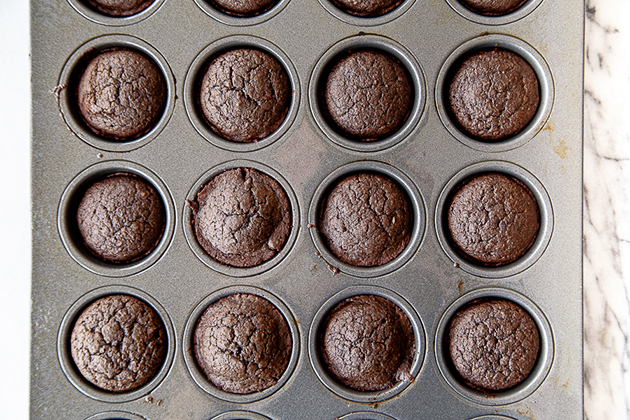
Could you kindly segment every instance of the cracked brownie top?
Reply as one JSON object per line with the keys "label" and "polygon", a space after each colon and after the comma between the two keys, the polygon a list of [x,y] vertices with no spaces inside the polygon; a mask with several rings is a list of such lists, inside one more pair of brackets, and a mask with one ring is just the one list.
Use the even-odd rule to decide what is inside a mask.
{"label": "cracked brownie top", "polygon": [[453,316],[448,332],[448,350],[454,367],[465,382],[475,388],[495,391],[511,388],[526,379],[536,363],[540,344],[539,331],[531,316],[517,304],[504,299],[492,299],[473,302]]}
{"label": "cracked brownie top", "polygon": [[277,4],[279,0],[210,0],[209,2],[220,11],[229,15],[239,17],[252,17],[257,16],[269,10]]}
{"label": "cracked brownie top", "polygon": [[322,207],[319,230],[330,251],[343,262],[356,266],[372,267],[382,265],[392,260],[401,253],[410,241],[413,222],[413,216],[411,207],[406,196],[399,186],[388,177],[373,173],[359,173],[344,178],[333,187]]}
{"label": "cracked brownie top", "polygon": [[537,201],[532,193],[524,184],[513,177],[498,173],[489,173],[478,176],[466,181],[455,194],[448,210],[448,227],[455,245],[465,257],[475,262],[489,266],[500,266],[513,262],[525,254],[533,244],[538,234],[540,223],[540,213]]}
{"label": "cracked brownie top", "polygon": [[144,10],[152,4],[156,0],[88,0],[86,1],[100,12],[113,17],[127,17],[138,13]]}
{"label": "cracked brownie top", "polygon": [[167,337],[165,328],[158,314],[147,303],[128,295],[112,295],[97,300],[87,307],[76,321],[71,336],[71,355],[78,370],[88,381],[102,389],[116,393],[132,391],[150,381],[162,365],[167,351]]}
{"label": "cracked brownie top", "polygon": [[322,335],[320,351],[324,362],[331,374],[346,386],[361,391],[378,391],[390,388],[398,381],[409,378],[410,364],[415,351],[413,330],[406,314],[396,305],[388,299],[374,295],[359,295],[344,300],[333,309],[326,319]]}
{"label": "cracked brownie top", "polygon": [[407,72],[401,63],[389,54],[372,50],[359,50],[344,57],[333,66],[327,78],[324,93],[325,110],[340,132],[352,139],[363,141],[373,141],[382,139],[393,134],[403,125],[410,113],[413,100],[413,85]]}
{"label": "cracked brownie top", "polygon": [[477,51],[464,60],[456,71],[449,85],[448,98],[452,115],[458,125],[471,136],[482,141],[499,141],[507,139],[521,132],[529,123],[536,114],[540,99],[538,78],[530,65],[518,55],[510,51],[499,49]]}
{"label": "cracked brownie top", "polygon": [[505,15],[514,11],[524,4],[528,0],[459,0],[463,5],[474,12],[487,16],[498,16]]}
{"label": "cracked brownie top", "polygon": [[217,175],[197,194],[196,201],[189,202],[194,214],[193,224],[198,242],[212,258],[223,264],[238,267],[253,267],[271,259],[282,249],[290,233],[292,214],[289,201],[285,192],[278,182],[257,170],[249,168],[235,168]]}
{"label": "cracked brownie top", "polygon": [[77,211],[77,222],[80,233],[88,250],[97,257],[105,261],[117,263],[125,263],[135,261],[149,254],[158,244],[163,234],[165,226],[165,212],[163,203],[159,194],[151,185],[135,175],[127,174],[115,174],[93,184],[84,194]]}
{"label": "cracked brownie top", "polygon": [[376,17],[384,15],[393,10],[402,3],[403,0],[332,0],[333,4],[345,12],[352,15],[362,17]]}
{"label": "cracked brownie top", "polygon": [[253,294],[245,293],[235,293],[215,301],[207,308],[198,321],[194,334],[194,350],[197,363],[208,379],[218,388],[230,393],[245,394],[262,391],[276,384],[288,366],[292,347],[292,339],[287,322],[280,311],[268,300]]}
{"label": "cracked brownie top", "polygon": [[77,88],[77,100],[80,113],[87,126],[96,134],[113,140],[128,141],[141,137],[153,128],[162,116],[166,104],[167,92],[166,82],[162,73],[154,63],[139,52],[129,49],[115,48],[102,52],[91,59],[81,76]]}
{"label": "cracked brownie top", "polygon": [[238,142],[255,142],[267,137],[280,127],[288,112],[292,94],[291,85],[286,71],[278,61],[266,52],[252,49],[243,48],[227,52],[217,57],[211,62],[202,78],[199,95],[199,103],[203,116],[213,131],[218,135],[228,140]]}

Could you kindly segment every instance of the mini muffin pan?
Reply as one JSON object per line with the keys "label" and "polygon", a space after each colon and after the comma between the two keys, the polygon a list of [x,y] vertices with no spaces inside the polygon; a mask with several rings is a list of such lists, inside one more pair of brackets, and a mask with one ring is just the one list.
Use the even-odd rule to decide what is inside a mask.
{"label": "mini muffin pan", "polygon": [[[32,59],[33,300],[32,306],[31,415],[32,419],[127,420],[195,419],[200,420],[372,420],[457,419],[467,420],[582,419],[582,83],[584,3],[577,0],[527,0],[520,9],[504,17],[478,16],[454,0],[405,0],[389,14],[370,18],[354,17],[336,8],[330,0],[281,0],[264,14],[240,19],[215,10],[208,0],[158,0],[137,15],[122,18],[100,15],[83,0],[31,1]],[[268,299],[287,320],[293,344],[288,367],[276,385],[258,393],[237,395],[220,390],[206,379],[195,362],[192,337],[199,315],[216,299],[235,292],[253,293]],[[284,188],[291,206],[292,227],[283,249],[266,263],[250,268],[225,267],[208,256],[195,239],[190,204],[207,181],[226,169],[251,167],[275,179]],[[164,363],[150,382],[128,393],[109,393],[90,384],[80,375],[70,355],[70,333],[79,314],[97,298],[115,294],[135,296],[154,308],[166,327],[168,344]],[[395,302],[409,318],[414,334],[415,350],[408,377],[382,392],[362,392],[339,385],[321,362],[317,336],[330,310],[343,299],[361,294],[375,294]],[[530,375],[517,386],[498,392],[483,392],[464,385],[450,363],[445,338],[451,316],[472,300],[495,297],[514,301],[533,317],[541,337],[539,357]],[[293,92],[286,117],[275,133],[255,143],[233,143],[218,136],[205,124],[198,105],[199,80],[212,59],[223,52],[242,47],[258,49],[272,55],[285,69]],[[328,250],[318,228],[322,205],[336,180],[361,172],[382,174],[393,180],[406,195],[413,214],[411,238],[404,250],[389,263],[376,267],[357,267],[343,263]],[[515,262],[499,267],[480,266],[462,257],[451,244],[445,221],[450,199],[461,183],[474,175],[500,172],[516,178],[531,190],[540,209],[540,231],[532,247]],[[535,116],[520,133],[502,142],[483,142],[465,135],[450,119],[446,93],[453,68],[472,51],[494,48],[512,50],[531,65],[540,83],[540,103]],[[98,137],[83,122],[76,103],[76,85],[87,60],[100,51],[121,47],[135,49],[155,63],[167,84],[166,106],[156,126],[136,140],[122,142]],[[338,57],[365,48],[395,56],[411,77],[413,102],[405,123],[395,133],[379,141],[360,143],[345,137],[330,126],[321,102],[327,73]],[[114,173],[130,173],[152,184],[162,199],[166,213],[165,230],[154,250],[142,259],[125,264],[105,263],[88,252],[77,229],[76,212],[80,197],[91,184]]]}

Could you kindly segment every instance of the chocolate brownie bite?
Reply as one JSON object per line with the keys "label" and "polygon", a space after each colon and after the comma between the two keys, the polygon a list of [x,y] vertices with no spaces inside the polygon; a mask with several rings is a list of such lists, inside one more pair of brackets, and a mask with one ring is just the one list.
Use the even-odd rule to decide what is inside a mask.
{"label": "chocolate brownie bite", "polygon": [[505,299],[490,299],[473,302],[453,316],[448,331],[448,351],[454,367],[465,383],[476,389],[494,391],[506,390],[518,384],[528,377],[537,361],[540,344],[539,332],[535,322],[527,312],[518,305]]}
{"label": "chocolate brownie bite", "polygon": [[87,0],[88,3],[98,11],[106,15],[114,17],[127,17],[139,13],[149,7],[155,0]]}
{"label": "chocolate brownie bite", "polygon": [[138,388],[150,381],[161,367],[166,355],[168,346],[166,330],[159,316],[151,306],[135,297],[120,294],[108,296],[97,300],[87,307],[75,322],[70,338],[72,358],[77,368],[84,378],[101,389],[116,393],[127,392]]}
{"label": "chocolate brownie bite", "polygon": [[341,10],[351,15],[361,17],[378,17],[386,14],[393,10],[401,4],[403,0],[355,0],[357,1],[349,0],[332,0],[332,3]]}
{"label": "chocolate brownie bite", "polygon": [[500,266],[513,262],[525,254],[534,242],[538,234],[540,223],[540,212],[536,199],[528,187],[515,178],[499,173],[489,173],[474,177],[466,181],[454,195],[448,210],[448,227],[455,246],[469,260],[486,266]]}
{"label": "chocolate brownie bite", "polygon": [[267,175],[251,168],[235,168],[217,175],[197,194],[196,201],[189,203],[194,213],[193,225],[198,242],[212,258],[225,265],[237,267],[253,267],[268,261],[281,251],[290,233],[292,220],[292,212],[286,193],[279,183]]}
{"label": "chocolate brownie bite", "polygon": [[410,241],[413,222],[412,210],[406,195],[396,183],[386,176],[374,173],[357,173],[344,178],[334,186],[323,204],[318,227],[324,241],[331,252],[344,263],[361,267],[371,267],[386,264],[398,256]]}
{"label": "chocolate brownie bite", "polygon": [[323,362],[330,373],[345,386],[360,391],[381,391],[392,387],[395,383],[410,377],[410,364],[415,351],[413,329],[405,312],[388,299],[374,295],[360,295],[345,299],[332,310],[325,321],[320,341],[320,350]]}
{"label": "chocolate brownie bite", "polygon": [[226,14],[237,17],[252,17],[257,16],[269,10],[277,4],[279,0],[213,0],[208,2],[218,10]]}
{"label": "chocolate brownie bite", "polygon": [[157,123],[164,112],[167,95],[167,88],[163,74],[154,62],[135,50],[123,48],[114,48],[100,53],[91,59],[80,77],[77,88],[77,102],[80,115],[89,128],[97,135],[113,140],[126,141],[137,139],[151,130]]}
{"label": "chocolate brownie bite", "polygon": [[199,96],[199,103],[204,118],[214,132],[225,139],[236,142],[255,142],[266,138],[279,128],[287,116],[292,96],[292,89],[287,73],[280,63],[268,53],[253,49],[243,48],[226,52],[212,60],[201,80]]}
{"label": "chocolate brownie bite", "polygon": [[95,183],[87,189],[78,207],[77,216],[78,229],[88,250],[101,260],[116,263],[128,263],[139,259],[149,254],[159,243],[165,228],[165,212],[164,205],[159,194],[152,185],[137,176],[129,174],[115,174]]}
{"label": "chocolate brownie bite", "polygon": [[462,5],[476,13],[487,16],[500,16],[508,14],[520,8],[527,0],[459,0]]}
{"label": "chocolate brownie bite", "polygon": [[448,104],[453,121],[467,134],[478,140],[492,142],[505,140],[521,132],[529,123],[536,114],[539,104],[539,83],[536,74],[530,65],[516,53],[500,49],[478,51],[467,57],[455,71],[448,88]]}
{"label": "chocolate brownie bite", "polygon": [[243,293],[235,293],[217,300],[207,308],[198,321],[194,334],[194,353],[199,366],[210,382],[223,391],[239,394],[247,394],[262,391],[276,384],[288,366],[293,343],[288,324],[280,311],[268,300],[253,294]]}
{"label": "chocolate brownie bite", "polygon": [[386,53],[373,50],[360,50],[353,52],[342,58],[332,67],[326,81],[323,96],[326,113],[339,133],[353,140],[368,141],[380,140],[392,135],[402,126],[409,116],[413,101],[413,84],[404,66],[394,57]]}

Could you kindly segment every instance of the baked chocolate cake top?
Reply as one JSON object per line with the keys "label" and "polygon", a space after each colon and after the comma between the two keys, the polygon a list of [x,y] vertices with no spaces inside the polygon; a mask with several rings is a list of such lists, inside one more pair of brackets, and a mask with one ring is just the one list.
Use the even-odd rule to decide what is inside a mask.
{"label": "baked chocolate cake top", "polygon": [[333,4],[343,11],[349,14],[360,17],[378,17],[390,12],[401,4],[403,0],[332,0]]}
{"label": "baked chocolate cake top", "polygon": [[398,381],[410,378],[410,364],[415,351],[413,329],[405,312],[388,299],[374,295],[360,295],[346,299],[337,305],[327,317],[323,331],[320,350],[324,363],[331,374],[344,385],[359,391],[380,391],[390,388]]}
{"label": "baked chocolate cake top", "polygon": [[463,380],[470,386],[477,389],[496,391],[508,389],[518,384],[528,376],[537,361],[540,344],[539,332],[536,324],[528,313],[518,305],[505,299],[493,299],[474,302],[454,315],[448,331],[448,346],[450,357],[455,368]]}
{"label": "baked chocolate cake top", "polygon": [[514,11],[523,5],[528,0],[459,0],[462,5],[476,13],[487,16],[499,16],[508,14]]}
{"label": "baked chocolate cake top", "polygon": [[210,381],[218,388],[226,392],[245,394],[262,391],[276,384],[288,366],[292,347],[292,339],[287,322],[280,311],[269,301],[253,294],[243,293],[235,293],[222,298],[211,304],[199,319],[194,334],[194,351],[198,365]]}
{"label": "baked chocolate cake top", "polygon": [[212,258],[223,264],[238,267],[253,267],[271,259],[283,248],[291,230],[292,212],[286,193],[278,182],[267,175],[251,168],[236,168],[224,172],[214,177],[197,195],[195,202],[189,203],[194,213],[194,228],[198,242]]}
{"label": "baked chocolate cake top", "polygon": [[79,81],[77,89],[77,100],[80,113],[87,126],[96,134],[111,139],[125,141],[133,140],[145,134],[155,126],[163,114],[167,96],[166,82],[160,69],[149,59],[140,53],[130,49],[117,48],[102,52],[90,60]]}
{"label": "baked chocolate cake top", "polygon": [[324,93],[324,100],[327,113],[339,132],[353,140],[369,141],[380,140],[393,134],[402,126],[409,116],[413,100],[413,84],[403,65],[394,57],[386,53],[373,50],[360,50],[351,53],[339,60],[332,68],[327,78]]}
{"label": "baked chocolate cake top", "polygon": [[199,96],[199,102],[204,118],[216,134],[228,140],[239,142],[252,142],[264,139],[280,127],[287,115],[292,95],[291,85],[287,73],[280,63],[268,53],[252,49],[243,48],[226,52],[212,61],[202,78]]}
{"label": "baked chocolate cake top", "polygon": [[413,222],[413,213],[407,198],[399,186],[388,177],[373,173],[359,173],[344,178],[335,185],[323,204],[319,226],[319,230],[326,244],[332,253],[343,262],[351,265],[368,267],[383,265],[397,257],[404,249],[410,241]]}
{"label": "baked chocolate cake top", "polygon": [[501,141],[516,135],[526,127],[535,115],[539,105],[539,84],[536,74],[530,65],[518,55],[510,51],[498,49],[477,51],[463,61],[450,81],[448,96],[451,114],[460,128],[474,138],[484,141]]}
{"label": "baked chocolate cake top", "polygon": [[117,263],[125,263],[140,259],[151,252],[158,244],[163,234],[165,226],[165,210],[160,195],[149,183],[134,175],[128,174],[115,174],[93,184],[85,193],[78,207],[77,220],[79,231],[88,250],[97,257],[105,261]]}
{"label": "baked chocolate cake top", "polygon": [[156,0],[88,0],[86,1],[98,11],[104,14],[115,17],[127,17],[138,13],[144,10],[152,4]]}
{"label": "baked chocolate cake top", "polygon": [[513,177],[498,173],[488,173],[467,180],[454,195],[448,211],[448,226],[455,245],[468,259],[481,264],[491,266],[505,265],[518,259],[532,246],[538,234],[540,223],[540,211],[534,195],[524,184]]}
{"label": "baked chocolate cake top", "polygon": [[71,354],[77,368],[84,378],[101,389],[117,393],[131,391],[149,382],[161,367],[167,351],[167,336],[165,328],[158,314],[147,303],[128,295],[111,295],[97,300],[87,307],[76,321],[71,336]]}
{"label": "baked chocolate cake top", "polygon": [[215,8],[224,13],[232,16],[241,17],[252,17],[257,16],[269,10],[278,3],[278,0],[211,0],[210,2]]}

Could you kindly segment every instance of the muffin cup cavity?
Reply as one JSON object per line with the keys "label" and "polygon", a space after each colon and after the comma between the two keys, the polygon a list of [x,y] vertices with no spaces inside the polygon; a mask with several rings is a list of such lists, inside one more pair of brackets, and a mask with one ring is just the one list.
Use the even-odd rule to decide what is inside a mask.
{"label": "muffin cup cavity", "polygon": [[69,4],[80,14],[90,21],[107,26],[122,26],[131,25],[142,21],[152,15],[161,7],[165,0],[154,0],[150,5],[140,12],[127,16],[112,16],[98,11],[95,7],[91,6],[87,0],[68,0]]}
{"label": "muffin cup cavity", "polygon": [[[466,42],[454,50],[448,57],[440,69],[437,80],[435,92],[435,97],[438,114],[445,128],[459,141],[470,148],[484,152],[504,152],[522,146],[532,139],[544,126],[551,112],[554,100],[554,83],[551,71],[541,54],[528,44],[518,38],[501,34],[490,34],[474,38]],[[539,88],[539,104],[536,112],[531,120],[521,131],[506,139],[492,142],[475,138],[462,130],[451,115],[448,93],[449,85],[454,73],[458,68],[461,62],[475,52],[494,49],[503,50],[517,54],[530,65],[537,77]]]}
{"label": "muffin cup cavity", "polygon": [[242,411],[238,410],[236,411],[232,411],[221,414],[212,418],[211,420],[270,420],[269,418],[263,415],[254,412],[248,411]]}
{"label": "muffin cup cavity", "polygon": [[[308,215],[310,234],[316,249],[319,254],[328,264],[332,268],[352,276],[363,278],[370,278],[382,276],[399,269],[411,259],[418,249],[423,239],[426,228],[426,211],[423,197],[419,189],[409,177],[396,168],[384,163],[375,161],[361,161],[350,163],[338,168],[328,175],[320,184],[316,190],[310,204]],[[334,255],[328,247],[320,231],[321,217],[324,204],[331,190],[338,181],[352,175],[361,173],[381,175],[390,179],[399,187],[406,197],[409,204],[412,217],[412,227],[410,240],[404,249],[390,261],[382,265],[367,267],[355,266],[344,262]]]}
{"label": "muffin cup cavity", "polygon": [[194,214],[190,204],[184,204],[182,220],[184,233],[187,243],[195,255],[208,267],[220,273],[234,277],[245,277],[258,275],[271,269],[280,263],[291,251],[298,235],[300,223],[300,211],[297,198],[289,183],[277,172],[261,163],[247,160],[236,160],[223,163],[210,169],[200,177],[192,187],[186,197],[186,203],[192,203],[196,201],[198,192],[216,176],[230,169],[243,168],[254,169],[278,182],[286,194],[289,203],[291,214],[291,224],[289,234],[283,246],[274,256],[258,265],[250,267],[236,267],[224,264],[211,257],[199,243],[193,226]]}
{"label": "muffin cup cavity", "polygon": [[[554,356],[554,339],[551,326],[544,313],[535,303],[525,296],[517,292],[507,289],[493,287],[474,290],[462,296],[450,305],[442,316],[438,324],[435,337],[435,352],[439,370],[443,378],[453,390],[463,397],[477,404],[488,406],[500,406],[515,403],[533,394],[544,381],[550,370]],[[537,361],[527,377],[518,384],[508,389],[501,391],[483,391],[474,389],[462,381],[452,364],[448,351],[447,339],[450,322],[454,315],[468,304],[476,300],[489,298],[502,299],[512,302],[524,309],[535,323],[539,333],[540,343]],[[484,416],[479,419],[495,419],[491,416]],[[498,415],[499,420],[505,418]]]}
{"label": "muffin cup cavity", "polygon": [[[423,364],[426,348],[426,339],[424,327],[420,318],[412,306],[402,297],[390,290],[375,286],[359,285],[349,287],[339,292],[330,298],[322,305],[313,318],[309,331],[308,344],[309,357],[313,370],[323,385],[338,396],[347,400],[362,403],[375,403],[387,400],[394,397],[404,391],[417,377]],[[410,323],[414,336],[414,352],[407,377],[395,383],[392,387],[379,391],[359,391],[343,385],[335,378],[329,372],[321,354],[321,335],[329,314],[338,304],[346,299],[361,295],[372,295],[387,299],[403,311]],[[359,418],[350,416],[349,419]],[[374,417],[379,420],[383,417]]]}
{"label": "muffin cup cavity", "polygon": [[251,26],[259,24],[271,19],[282,11],[288,4],[290,0],[279,0],[269,8],[257,14],[250,16],[235,16],[224,11],[212,4],[213,2],[209,0],[194,0],[198,7],[205,13],[212,18],[221,23],[232,26],[237,27]]}
{"label": "muffin cup cavity", "polygon": [[[300,86],[297,71],[288,57],[282,50],[272,43],[262,38],[246,35],[235,35],[220,39],[209,45],[197,55],[187,72],[184,84],[184,104],[190,121],[201,136],[214,145],[223,149],[236,152],[249,152],[261,149],[268,146],[278,140],[287,132],[294,121],[298,111],[300,100]],[[288,76],[290,88],[292,92],[287,113],[279,127],[264,139],[258,141],[244,142],[230,141],[216,134],[210,127],[204,118],[198,98],[202,79],[207,68],[213,59],[229,51],[235,50],[242,48],[258,50],[270,55],[280,64]]]}
{"label": "muffin cup cavity", "polygon": [[[57,219],[58,231],[63,244],[67,251],[74,260],[88,271],[107,277],[125,277],[144,271],[156,263],[170,246],[174,231],[176,214],[173,200],[168,188],[158,176],[148,169],[138,164],[120,160],[112,160],[98,163],[89,167],[76,176],[68,185],[63,193],[60,201]],[[146,182],[156,190],[160,197],[163,205],[165,214],[164,227],[161,237],[153,249],[146,255],[130,262],[124,263],[111,263],[98,258],[90,252],[84,242],[79,230],[77,219],[77,210],[84,194],[93,184],[115,174],[129,174]]]}
{"label": "muffin cup cavity", "polygon": [[459,14],[466,19],[482,25],[490,25],[495,26],[509,24],[517,21],[527,16],[531,13],[541,4],[543,0],[528,0],[515,10],[504,15],[492,16],[485,16],[474,11],[465,6],[458,0],[446,0],[450,7],[454,9]]}
{"label": "muffin cup cavity", "polygon": [[100,413],[90,417],[85,420],[145,420],[144,418],[132,413],[121,411],[110,411],[108,412]]}
{"label": "muffin cup cavity", "polygon": [[[421,68],[413,54],[401,45],[390,39],[382,36],[370,34],[362,34],[347,38],[335,44],[324,53],[313,69],[309,83],[309,100],[311,112],[318,126],[328,138],[336,144],[347,149],[360,152],[376,152],[392,147],[402,141],[410,135],[418,124],[425,108],[426,98],[425,79]],[[327,112],[323,94],[328,76],[334,65],[351,51],[360,51],[362,50],[378,52],[390,56],[400,62],[411,82],[411,106],[408,115],[400,127],[390,135],[381,139],[373,141],[362,141],[353,139],[341,132],[331,120]]]}
{"label": "muffin cup cavity", "polygon": [[[265,290],[250,286],[230,286],[216,291],[205,298],[194,308],[186,323],[183,334],[183,355],[186,366],[195,383],[204,391],[215,398],[234,403],[251,403],[269,397],[284,386],[294,371],[299,357],[300,349],[300,336],[296,320],[287,306],[277,297]],[[210,305],[222,298],[238,293],[251,294],[267,300],[281,313],[288,326],[292,342],[288,364],[276,384],[258,392],[243,394],[227,392],[214,385],[206,376],[200,367],[195,355],[194,338],[199,319]],[[257,420],[259,417],[229,417],[230,413],[226,413],[225,419],[242,418]],[[219,420],[225,418],[218,416]]]}
{"label": "muffin cup cavity", "polygon": [[[436,232],[441,246],[444,251],[457,267],[471,274],[484,278],[503,278],[510,277],[522,272],[530,267],[541,257],[548,245],[552,235],[554,222],[553,209],[549,196],[541,182],[533,175],[521,167],[508,162],[498,161],[487,161],[471,165],[458,172],[446,185],[439,196],[436,208],[435,221]],[[538,205],[540,220],[540,224],[536,238],[533,243],[524,254],[513,262],[500,266],[484,266],[479,263],[473,262],[463,256],[454,244],[448,227],[447,216],[452,197],[458,191],[460,184],[478,175],[494,173],[504,174],[514,178],[526,186],[534,196]]]}
{"label": "muffin cup cavity", "polygon": [[[175,331],[167,312],[153,297],[140,290],[126,286],[118,285],[113,285],[92,290],[78,299],[70,308],[62,319],[57,338],[57,350],[59,363],[67,379],[81,392],[92,399],[109,403],[120,403],[132,401],[147,395],[160,384],[163,379],[167,376],[174,358],[176,347]],[[78,371],[72,356],[70,339],[73,329],[78,318],[88,306],[98,300],[113,295],[127,295],[138,299],[151,307],[161,320],[166,332],[167,346],[166,353],[162,362],[161,366],[150,380],[142,386],[127,392],[116,393],[107,391],[92,384]],[[119,418],[108,415],[111,413],[104,413],[89,419]],[[121,417],[125,419],[134,420],[138,417]]]}
{"label": "muffin cup cavity", "polygon": [[338,420],[395,420],[395,419],[387,415],[381,413],[373,412],[355,412],[344,415],[338,418]]}
{"label": "muffin cup cavity", "polygon": [[369,16],[363,17],[354,15],[345,11],[330,0],[319,0],[320,4],[332,15],[341,21],[351,25],[367,27],[382,25],[392,21],[400,17],[414,4],[416,0],[404,0],[398,5],[390,11],[379,16]]}
{"label": "muffin cup cavity", "polygon": [[[165,127],[171,117],[175,103],[175,79],[166,60],[154,47],[142,40],[128,35],[104,35],[87,42],[74,51],[65,64],[60,76],[58,86],[53,90],[56,95],[61,115],[72,132],[86,143],[98,149],[113,152],[129,152],[147,144],[156,138]],[[77,88],[79,80],[89,61],[102,52],[117,48],[123,48],[138,52],[154,63],[163,76],[167,89],[164,107],[161,116],[153,127],[139,137],[131,140],[116,140],[101,136],[92,131],[82,119],[77,102]]]}

